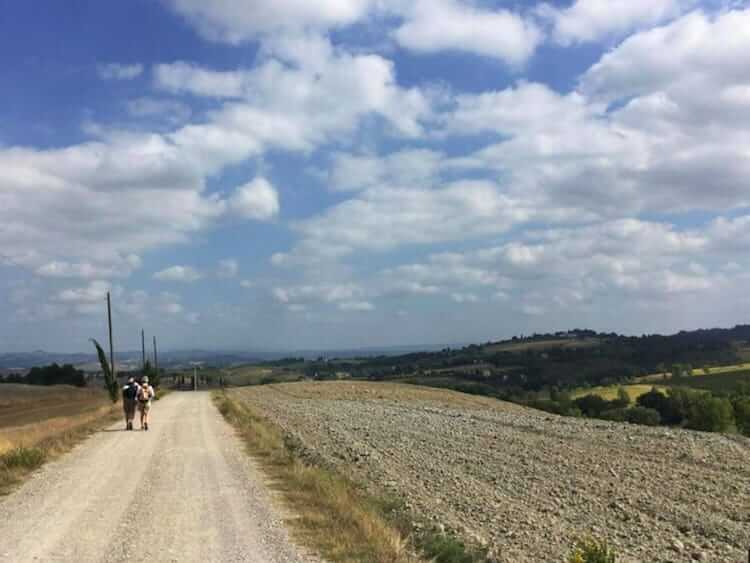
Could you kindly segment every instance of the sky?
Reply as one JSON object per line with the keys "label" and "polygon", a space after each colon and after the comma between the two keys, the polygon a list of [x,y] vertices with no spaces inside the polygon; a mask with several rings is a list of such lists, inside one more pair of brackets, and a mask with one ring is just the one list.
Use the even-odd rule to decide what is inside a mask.
{"label": "sky", "polygon": [[750,2],[731,0],[318,0],[134,0],[115,2],[41,0],[2,3],[0,18],[0,338],[0,352],[89,350],[89,337],[106,338],[106,293],[111,292],[116,347],[138,348],[141,327],[167,348],[290,350],[481,342],[522,334],[581,328],[637,334],[747,323],[750,296]]}

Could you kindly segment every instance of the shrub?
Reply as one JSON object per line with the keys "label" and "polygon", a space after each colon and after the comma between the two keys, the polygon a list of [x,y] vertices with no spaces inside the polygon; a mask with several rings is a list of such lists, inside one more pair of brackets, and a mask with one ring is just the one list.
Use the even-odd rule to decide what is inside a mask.
{"label": "shrub", "polygon": [[616,554],[614,550],[609,547],[606,541],[601,541],[591,538],[577,541],[568,559],[568,563],[616,563]]}
{"label": "shrub", "polygon": [[661,421],[661,417],[659,412],[651,408],[639,406],[635,406],[626,410],[625,413],[626,419],[629,423],[653,426],[659,425]]}
{"label": "shrub", "polygon": [[475,556],[467,547],[464,543],[454,537],[436,534],[428,538],[423,539],[421,547],[425,554],[433,561],[437,563],[472,563],[478,559]]}
{"label": "shrub", "polygon": [[36,448],[17,447],[0,456],[0,467],[7,469],[14,469],[18,468],[25,469],[35,469],[39,467],[44,463],[46,455],[43,449]]}
{"label": "shrub", "polygon": [[750,435],[750,397],[740,397],[735,399],[733,404],[735,421],[738,431],[746,435]]}
{"label": "shrub", "polygon": [[598,395],[593,394],[589,394],[575,400],[574,403],[585,416],[594,417],[599,417],[601,413],[608,409],[609,405],[609,402]]}
{"label": "shrub", "polygon": [[626,422],[627,418],[628,409],[622,408],[612,408],[614,409],[609,409],[601,413],[600,418],[607,420],[619,422]]}
{"label": "shrub", "polygon": [[730,430],[734,425],[734,413],[732,405],[728,399],[715,397],[705,394],[703,394],[692,402],[687,423],[687,427],[692,429],[713,432],[724,432]]}
{"label": "shrub", "polygon": [[629,406],[631,402],[631,398],[624,387],[619,387],[617,393],[617,398],[610,403],[616,408],[625,408]]}

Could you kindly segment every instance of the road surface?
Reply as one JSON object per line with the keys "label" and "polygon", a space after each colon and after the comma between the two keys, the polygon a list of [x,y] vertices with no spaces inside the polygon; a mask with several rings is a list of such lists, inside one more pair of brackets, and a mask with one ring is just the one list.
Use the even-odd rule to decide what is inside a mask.
{"label": "road surface", "polygon": [[245,454],[241,443],[212,404],[208,392],[174,393],[153,405],[151,430],[124,432],[121,423],[97,434],[60,459],[45,466],[18,490],[0,501],[0,561],[181,561],[243,561],[263,563],[315,561],[293,545],[282,522],[282,516],[258,468]]}

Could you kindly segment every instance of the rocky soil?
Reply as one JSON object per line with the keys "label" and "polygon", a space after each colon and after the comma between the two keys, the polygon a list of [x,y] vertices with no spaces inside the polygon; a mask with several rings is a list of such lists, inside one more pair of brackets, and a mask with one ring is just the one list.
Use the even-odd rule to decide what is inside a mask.
{"label": "rocky soil", "polygon": [[606,539],[617,548],[620,562],[664,562],[671,561],[746,562],[750,545],[750,440],[733,436],[560,417],[502,402],[440,390],[381,383],[320,382],[254,387],[232,392],[301,441],[310,454],[341,469],[374,492],[394,493],[405,500],[419,525],[448,529],[469,540],[487,545],[495,561],[514,562],[563,561],[576,537],[591,535]]}

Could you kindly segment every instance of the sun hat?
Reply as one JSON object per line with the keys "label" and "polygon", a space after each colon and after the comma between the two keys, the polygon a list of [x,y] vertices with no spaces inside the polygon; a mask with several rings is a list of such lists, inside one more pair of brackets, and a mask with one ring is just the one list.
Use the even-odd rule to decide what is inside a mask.
{"label": "sun hat", "polygon": [[148,383],[149,381],[149,380],[148,376],[144,376],[142,379],[143,384],[144,383]]}

